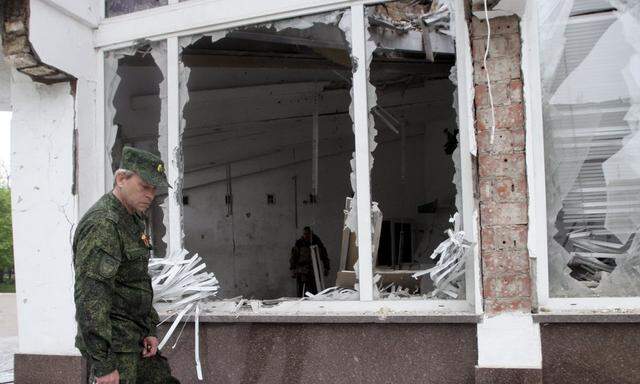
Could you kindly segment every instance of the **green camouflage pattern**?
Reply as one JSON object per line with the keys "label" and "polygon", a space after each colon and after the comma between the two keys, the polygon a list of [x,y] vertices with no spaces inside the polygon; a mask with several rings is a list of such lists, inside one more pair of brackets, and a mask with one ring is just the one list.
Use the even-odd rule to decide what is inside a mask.
{"label": "green camouflage pattern", "polygon": [[[120,378],[120,384],[179,384],[178,380],[171,376],[171,371],[167,359],[161,356],[159,352],[154,357],[144,358],[138,353],[116,353],[116,363]],[[100,377],[91,369],[90,383],[94,383],[96,377]]]}
{"label": "green camouflage pattern", "polygon": [[141,353],[143,337],[156,335],[156,326],[159,322],[158,315],[152,306],[153,296],[151,281],[147,268],[150,255],[150,247],[145,232],[144,218],[136,214],[130,214],[118,199],[111,193],[107,193],[94,204],[80,221],[76,230],[73,244],[75,275],[74,293],[78,331],[76,338],[76,345],[92,366],[99,377],[113,371],[117,364],[116,353],[123,352]]}
{"label": "green camouflage pattern", "polygon": [[121,168],[135,172],[146,182],[157,187],[170,187],[167,180],[165,166],[162,160],[157,156],[149,152],[140,149],[124,146],[122,154],[122,159]]}

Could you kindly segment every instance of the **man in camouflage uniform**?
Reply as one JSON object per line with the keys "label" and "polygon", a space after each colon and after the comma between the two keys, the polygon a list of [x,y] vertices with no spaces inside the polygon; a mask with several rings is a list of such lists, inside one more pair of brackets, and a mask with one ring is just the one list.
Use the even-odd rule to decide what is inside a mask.
{"label": "man in camouflage uniform", "polygon": [[142,150],[124,147],[122,157],[122,166],[115,174],[114,189],[99,199],[80,221],[76,230],[73,243],[75,274],[75,287],[74,292],[78,330],[75,344],[89,363],[92,381],[99,384],[170,383],[179,383],[171,374],[167,360],[159,354],[156,333],[158,315],[152,306],[153,292],[150,277],[147,270],[151,247],[142,216],[153,202],[157,188],[168,186],[163,163],[158,156]]}
{"label": "man in camouflage uniform", "polygon": [[297,287],[297,295],[304,298],[306,291],[314,294],[318,293],[318,287],[316,287],[316,283],[311,253],[311,245],[318,246],[319,256],[322,263],[324,276],[327,276],[330,269],[330,262],[327,251],[319,237],[313,232],[309,226],[304,227],[302,237],[297,240],[291,251],[290,262],[291,277],[296,279]]}

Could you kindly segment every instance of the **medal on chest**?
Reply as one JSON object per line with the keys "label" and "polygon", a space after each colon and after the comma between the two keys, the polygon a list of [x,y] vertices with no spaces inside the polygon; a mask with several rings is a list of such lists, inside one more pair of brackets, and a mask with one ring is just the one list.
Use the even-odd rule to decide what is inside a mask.
{"label": "medal on chest", "polygon": [[151,247],[151,242],[150,235],[149,237],[146,233],[142,233],[141,235],[141,239],[146,247],[150,249]]}

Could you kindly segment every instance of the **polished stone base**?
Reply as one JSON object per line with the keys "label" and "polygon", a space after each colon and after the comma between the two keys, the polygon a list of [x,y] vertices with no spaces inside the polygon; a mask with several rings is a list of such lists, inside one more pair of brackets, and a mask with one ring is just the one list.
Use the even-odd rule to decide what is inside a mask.
{"label": "polished stone base", "polygon": [[14,384],[87,384],[87,375],[86,362],[81,356],[38,355],[32,354],[15,354],[14,359]]}
{"label": "polished stone base", "polygon": [[476,368],[475,384],[542,384],[542,369],[517,369],[495,368],[480,368]]}
{"label": "polished stone base", "polygon": [[589,384],[640,383],[640,323],[541,323],[541,336],[543,360],[544,383]]}
{"label": "polished stone base", "polygon": [[[206,383],[225,384],[259,383],[264,384],[354,384],[358,383],[377,384],[441,384],[452,383],[461,384],[474,382],[474,368],[477,361],[477,343],[476,324],[250,324],[233,324],[205,323],[201,325],[200,344],[204,378]],[[194,343],[193,325],[188,323],[175,350],[165,347],[164,353],[168,358],[174,375],[184,383],[197,383],[193,351]]]}
{"label": "polished stone base", "polygon": [[[352,324],[202,323],[200,344],[204,378],[201,383],[243,384],[247,383],[276,384],[355,383],[380,384],[427,383],[450,384],[537,384],[541,383],[586,384],[640,383],[640,324],[636,323],[543,323],[541,328],[543,363],[543,370],[477,368],[477,337],[475,324]],[[15,384],[86,384],[86,365],[81,357],[22,354],[15,355]],[[169,342],[162,352],[168,357],[174,374],[183,383],[198,383],[195,372],[193,323],[188,323],[175,349],[171,348],[175,340]]]}

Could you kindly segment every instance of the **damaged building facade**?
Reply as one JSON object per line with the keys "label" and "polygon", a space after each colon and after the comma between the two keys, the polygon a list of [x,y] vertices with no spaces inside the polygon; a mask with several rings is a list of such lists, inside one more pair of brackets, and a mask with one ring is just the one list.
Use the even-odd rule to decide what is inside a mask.
{"label": "damaged building facade", "polygon": [[[613,383],[640,382],[637,341],[640,336],[640,238],[635,238],[640,222],[640,45],[640,5],[631,0],[429,0],[397,1],[351,0],[267,1],[153,0],[9,0],[1,4],[3,55],[0,64],[0,108],[12,111],[12,192],[20,351],[15,357],[15,382],[86,383],[86,366],[73,344],[75,333],[71,236],[80,216],[111,187],[124,145],[155,151],[165,162],[171,189],[161,192],[148,216],[155,264],[197,253],[207,270],[210,290],[198,296],[172,292],[175,302],[156,303],[172,337],[163,349],[181,382],[240,383]],[[310,248],[311,266],[299,297],[294,246],[307,227],[324,245]],[[175,304],[185,297],[195,299],[183,309]]]}

